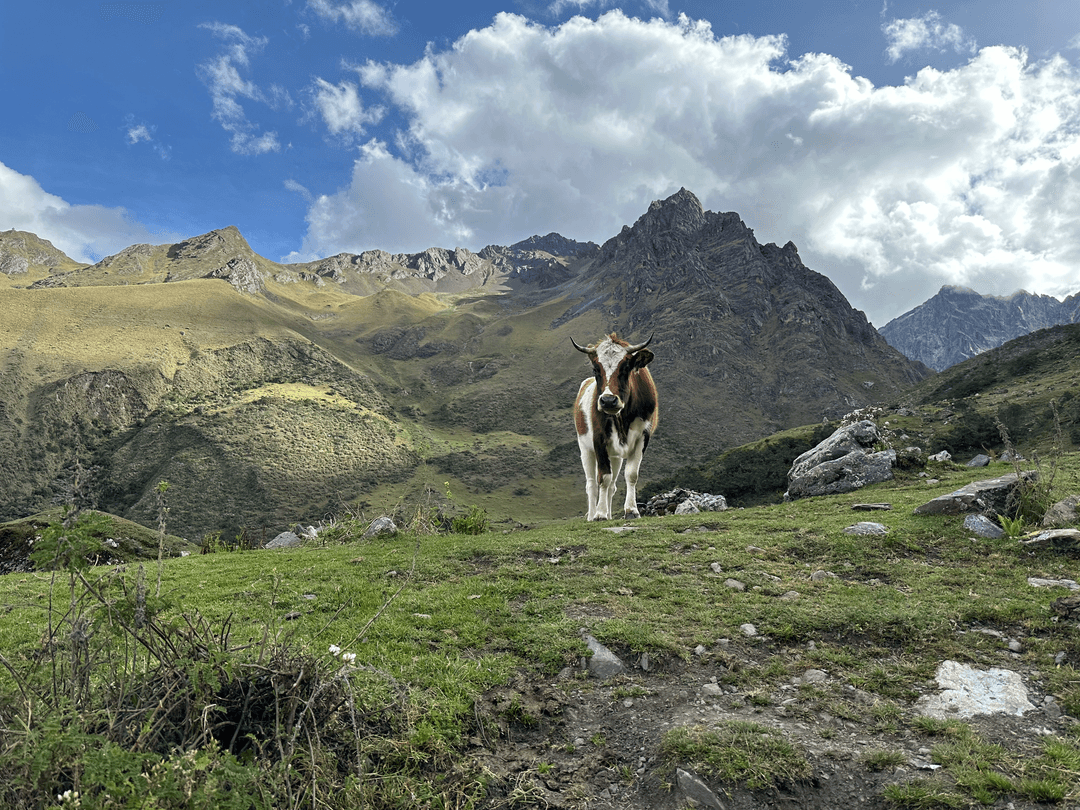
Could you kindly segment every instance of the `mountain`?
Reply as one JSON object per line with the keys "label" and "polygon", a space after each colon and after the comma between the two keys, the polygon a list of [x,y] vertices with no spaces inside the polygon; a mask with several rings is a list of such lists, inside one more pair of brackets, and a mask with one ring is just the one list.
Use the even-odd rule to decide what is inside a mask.
{"label": "mountain", "polygon": [[707,213],[693,194],[685,190],[659,202],[601,246],[550,234],[476,252],[435,248],[415,254],[344,254],[304,264],[278,264],[254,253],[236,227],[224,228],[171,245],[135,245],[90,266],[50,252],[31,234],[0,232],[0,254],[26,258],[26,273],[0,276],[0,518],[19,518],[70,496],[72,487],[100,509],[156,526],[158,481],[169,481],[169,531],[192,539],[217,531],[266,539],[297,522],[317,522],[339,512],[444,502],[446,487],[497,516],[525,520],[580,513],[584,498],[570,411],[578,385],[591,370],[569,341],[592,342],[611,330],[638,341],[653,335],[654,372],[661,398],[660,425],[643,466],[643,480],[670,474],[689,462],[791,426],[815,422],[894,397],[931,372],[890,347],[827,279],[804,266],[794,245],[760,245],[736,213]]}
{"label": "mountain", "polygon": [[911,359],[921,361],[935,370],[940,371],[1020,336],[1056,325],[1080,322],[1080,292],[1062,301],[1050,296],[1032,294],[1022,290],[1007,297],[983,295],[964,287],[944,286],[934,297],[885,325],[879,332],[890,344]]}

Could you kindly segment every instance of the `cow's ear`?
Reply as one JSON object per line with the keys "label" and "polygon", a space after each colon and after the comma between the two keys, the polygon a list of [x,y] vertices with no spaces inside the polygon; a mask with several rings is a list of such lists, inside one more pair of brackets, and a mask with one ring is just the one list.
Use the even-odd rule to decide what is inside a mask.
{"label": "cow's ear", "polygon": [[643,368],[649,364],[654,358],[653,353],[647,349],[641,349],[633,355],[635,368]]}

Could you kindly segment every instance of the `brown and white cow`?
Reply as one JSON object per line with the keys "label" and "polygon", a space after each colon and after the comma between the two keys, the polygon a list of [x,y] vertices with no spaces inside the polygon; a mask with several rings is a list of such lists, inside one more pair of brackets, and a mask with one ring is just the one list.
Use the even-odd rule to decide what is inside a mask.
{"label": "brown and white cow", "polygon": [[654,381],[646,367],[655,355],[646,348],[653,338],[639,345],[631,345],[613,333],[595,344],[583,348],[570,338],[575,348],[589,356],[595,375],[581,383],[574,407],[575,423],[582,463],[586,478],[587,520],[605,520],[611,518],[611,504],[620,470],[625,459],[626,465],[625,478],[627,490],[624,505],[625,518],[640,517],[636,501],[636,490],[641,460],[658,420],[658,399]]}

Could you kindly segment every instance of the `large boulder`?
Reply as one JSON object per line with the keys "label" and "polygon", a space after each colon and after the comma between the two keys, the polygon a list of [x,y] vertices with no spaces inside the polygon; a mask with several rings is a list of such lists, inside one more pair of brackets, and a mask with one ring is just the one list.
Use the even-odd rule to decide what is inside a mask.
{"label": "large boulder", "polygon": [[891,479],[893,475],[892,468],[896,457],[895,450],[873,452],[873,446],[882,439],[876,426],[871,420],[864,420],[839,429],[828,438],[796,459],[788,475],[788,497],[793,498],[849,492],[867,485]]}
{"label": "large boulder", "polygon": [[[914,509],[914,513],[921,515],[937,514],[942,515],[953,515],[969,513],[978,513],[988,515],[996,515],[1006,512],[1010,497],[1017,486],[1018,477],[1015,472],[997,478],[974,482],[954,491],[938,497]],[[1021,473],[1027,479],[1032,479],[1038,474],[1034,471]]]}

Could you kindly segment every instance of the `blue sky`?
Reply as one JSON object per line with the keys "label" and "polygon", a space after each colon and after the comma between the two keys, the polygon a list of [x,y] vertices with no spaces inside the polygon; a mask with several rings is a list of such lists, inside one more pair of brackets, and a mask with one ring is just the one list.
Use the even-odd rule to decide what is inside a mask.
{"label": "blue sky", "polygon": [[1080,4],[1074,0],[953,2],[835,0],[831,3],[577,0],[443,2],[358,0],[7,3],[0,21],[0,74],[6,101],[0,129],[0,229],[32,230],[83,262],[96,260],[137,242],[166,243],[231,224],[239,227],[256,251],[274,260],[298,261],[374,248],[407,253],[433,246],[479,249],[552,232],[600,243],[682,186],[694,191],[708,210],[739,212],[762,241],[795,242],[808,266],[827,275],[878,327],[931,296],[943,284],[963,284],[984,293],[1034,292],[1061,295],[1080,290]]}

